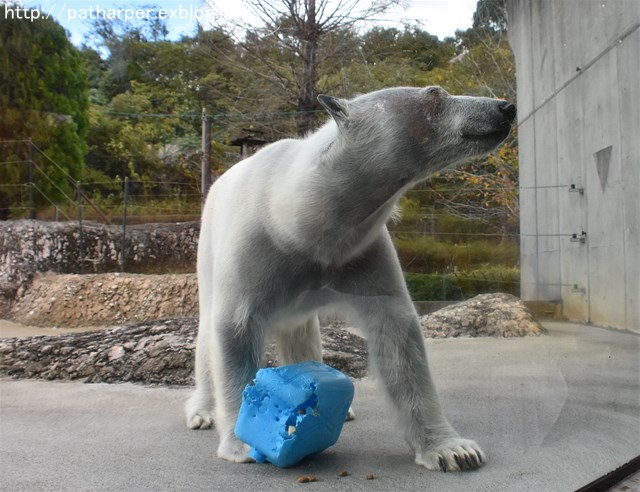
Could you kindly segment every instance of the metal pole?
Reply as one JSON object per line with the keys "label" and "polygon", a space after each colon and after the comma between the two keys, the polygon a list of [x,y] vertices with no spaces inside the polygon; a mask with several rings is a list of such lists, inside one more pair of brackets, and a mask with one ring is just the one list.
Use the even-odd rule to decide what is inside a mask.
{"label": "metal pole", "polygon": [[206,108],[202,107],[202,156],[201,173],[202,203],[204,204],[211,182],[211,122],[206,113]]}
{"label": "metal pole", "polygon": [[124,202],[123,209],[122,230],[121,253],[121,265],[120,263],[121,272],[125,272],[125,264],[126,260],[125,256],[126,250],[126,232],[127,212],[128,200],[129,186],[129,182],[128,177],[124,177]]}
{"label": "metal pole", "polygon": [[29,219],[34,220],[35,218],[34,188],[35,185],[34,180],[34,170],[35,172],[33,157],[33,147],[32,142],[30,137],[28,140],[28,151],[29,173]]}
{"label": "metal pole", "polygon": [[80,273],[83,274],[84,272],[84,248],[83,225],[83,215],[82,192],[81,183],[79,180],[77,183],[77,200],[78,212],[79,234],[79,263]]}

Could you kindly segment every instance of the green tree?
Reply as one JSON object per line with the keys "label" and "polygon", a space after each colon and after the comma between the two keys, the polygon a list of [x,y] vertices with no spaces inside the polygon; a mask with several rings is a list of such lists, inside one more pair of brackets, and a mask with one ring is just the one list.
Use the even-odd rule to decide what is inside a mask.
{"label": "green tree", "polygon": [[[455,54],[454,43],[439,41],[437,37],[414,26],[406,26],[403,31],[395,28],[386,28],[377,26],[361,34],[359,50],[361,56],[361,60],[354,60],[348,71],[348,76],[354,79],[355,92],[364,92],[396,85],[423,86],[426,75],[435,69],[448,66],[449,61]],[[359,87],[357,81],[361,81]]]}
{"label": "green tree", "polygon": [[153,43],[165,40],[168,30],[165,20],[158,17],[149,17],[149,18],[129,20],[118,19],[95,19],[92,23],[92,35],[93,45],[84,47],[87,52],[95,51],[107,52],[108,56],[98,88],[104,93],[107,99],[130,89],[130,81],[135,80],[141,81],[148,78],[149,74],[144,70],[153,54]]}
{"label": "green tree", "polygon": [[476,10],[473,16],[473,22],[472,29],[477,32],[482,30],[484,33],[499,32],[506,32],[507,26],[506,0],[479,0],[476,7]]}
{"label": "green tree", "polygon": [[[32,138],[45,155],[37,158],[39,189],[51,199],[59,199],[62,192],[70,193],[68,176],[78,180],[82,174],[86,149],[85,139],[88,125],[88,83],[82,56],[68,40],[65,31],[55,20],[35,15],[28,21],[15,16],[14,6],[1,5],[0,10],[0,140],[21,140]],[[0,167],[0,182],[7,183],[12,179],[27,180],[24,168],[16,177],[16,172],[6,165]],[[0,188],[0,208],[6,208],[14,203],[19,198],[8,189]],[[26,153],[5,155],[0,147],[0,161],[26,159]]]}
{"label": "green tree", "polygon": [[[238,91],[228,67],[217,62],[218,51],[233,51],[235,47],[226,34],[218,29],[206,31],[200,27],[194,36],[171,41],[164,38],[162,28],[157,25],[149,32],[149,26],[103,21],[94,24],[95,48],[84,46],[83,53],[91,75],[92,88],[91,124],[88,137],[89,151],[86,162],[95,177],[102,176],[108,180],[127,176],[137,181],[130,186],[137,193],[166,193],[170,185],[162,183],[192,181],[195,187],[200,165],[201,108],[205,106],[210,114],[227,113],[231,107]],[[225,125],[222,133],[226,139],[233,125]],[[97,49],[106,50],[107,56],[97,56]]]}
{"label": "green tree", "polygon": [[[410,195],[411,201],[402,203],[409,212],[407,223],[400,226],[400,232],[418,228],[440,234],[440,240],[469,242],[477,232],[498,234],[499,241],[512,241],[512,236],[517,233],[519,220],[518,185],[517,129],[514,129],[504,144],[495,152],[484,158],[461,164],[454,170],[435,177],[421,189]],[[507,41],[504,4],[504,0],[480,0],[478,4],[473,27],[456,33],[456,38],[448,45],[457,49],[457,56],[429,71],[422,71],[418,78],[420,85],[440,85],[453,94],[493,97],[515,101],[516,96],[514,56]]]}

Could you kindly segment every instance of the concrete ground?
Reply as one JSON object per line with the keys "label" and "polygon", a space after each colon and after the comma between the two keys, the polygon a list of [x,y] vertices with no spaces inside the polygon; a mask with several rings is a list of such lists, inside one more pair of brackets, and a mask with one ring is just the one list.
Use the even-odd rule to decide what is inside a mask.
{"label": "concrete ground", "polygon": [[[459,474],[432,472],[416,466],[388,404],[372,380],[357,381],[354,407],[358,418],[346,424],[336,446],[289,469],[280,469],[268,464],[231,464],[215,458],[216,432],[186,430],[181,407],[188,394],[188,389],[154,388],[130,385],[103,385],[0,379],[0,490],[14,491],[111,490],[133,491],[214,490],[249,491],[259,490],[404,491],[573,491],[640,455],[640,335],[566,323],[550,323],[548,336],[512,339],[462,339],[429,341],[430,361],[447,415],[461,434],[477,440],[490,457],[487,465],[478,471]],[[318,477],[316,483],[298,484],[297,477],[310,474]],[[341,469],[349,471],[346,477],[336,476]],[[374,480],[365,479],[372,472]]]}
{"label": "concrete ground", "polygon": [[35,336],[42,336],[61,335],[71,333],[85,332],[90,331],[113,328],[115,326],[91,326],[75,328],[61,327],[49,327],[29,326],[3,319],[0,319],[0,338],[9,338],[16,337],[21,338]]}

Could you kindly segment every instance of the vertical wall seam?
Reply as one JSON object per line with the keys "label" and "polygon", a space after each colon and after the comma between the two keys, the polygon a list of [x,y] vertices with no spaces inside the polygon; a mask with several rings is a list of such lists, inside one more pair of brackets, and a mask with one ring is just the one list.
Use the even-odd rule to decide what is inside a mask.
{"label": "vertical wall seam", "polygon": [[[566,190],[558,187],[555,190],[557,205],[555,231],[558,236],[555,241],[558,253],[558,270],[557,277],[559,286],[556,293],[557,297],[563,303],[563,288],[564,280],[562,276],[562,263],[563,255],[562,242],[564,239],[560,236],[561,232],[561,203],[560,196],[561,192],[566,193]],[[559,138],[558,111],[558,102],[555,97],[553,100],[554,104],[553,108],[555,120],[555,139],[554,146],[555,164],[554,168],[555,172],[555,183],[560,183],[559,170],[559,159],[558,142]],[[556,12],[552,2],[551,7],[552,24],[554,28],[552,32],[554,33],[550,44],[552,66],[553,84],[554,92],[556,89],[557,57],[552,53],[556,44],[556,38],[558,31],[555,27],[557,21],[556,16]]]}
{"label": "vertical wall seam", "polygon": [[[585,197],[585,226],[587,233],[591,232],[589,228],[590,223],[589,186],[589,177],[590,175],[587,163],[587,159],[589,159],[589,155],[586,142],[582,137],[581,142],[582,151],[581,154],[584,179]],[[591,297],[592,293],[591,284],[591,247],[590,240],[588,237],[586,245],[586,279],[587,323],[592,324],[592,308]],[[583,106],[582,121],[582,128],[581,132],[582,136],[586,135],[586,126]],[[580,88],[584,100],[585,95],[585,85],[584,82]]]}
{"label": "vertical wall seam", "polygon": [[[535,212],[534,216],[535,238],[534,237],[535,245],[535,299],[540,301],[540,243],[539,239],[540,235],[539,225],[538,188],[537,170],[538,166],[537,157],[537,144],[536,121],[536,116],[534,112],[532,123],[531,121],[533,138],[532,155],[534,169],[533,176],[534,182],[533,203]],[[528,50],[530,58],[530,74],[531,80],[530,85],[532,92],[532,99],[535,106],[536,96],[536,89],[534,73],[534,67],[533,50]],[[534,41],[533,37],[534,33],[532,22],[528,22],[528,28],[529,46],[532,46]],[[533,19],[533,1],[529,0],[529,19]]]}
{"label": "vertical wall seam", "polygon": [[[626,327],[630,327],[630,320],[628,317],[628,282],[626,241],[627,217],[626,189],[625,185],[623,155],[622,129],[624,122],[621,115],[621,108],[623,108],[623,98],[621,82],[620,64],[618,60],[620,53],[618,46],[616,46],[612,60],[616,64],[615,71],[617,79],[618,109],[618,120],[619,124],[618,139],[617,143],[618,147],[620,180],[620,191],[622,199],[622,226],[621,230],[623,277],[623,319]],[[625,42],[620,42],[621,47]]]}

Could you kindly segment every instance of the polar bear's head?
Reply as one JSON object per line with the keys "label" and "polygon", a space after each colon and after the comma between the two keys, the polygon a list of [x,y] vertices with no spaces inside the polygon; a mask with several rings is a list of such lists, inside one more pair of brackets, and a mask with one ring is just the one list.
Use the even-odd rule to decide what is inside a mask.
{"label": "polar bear's head", "polygon": [[340,148],[358,154],[360,159],[378,163],[384,155],[411,182],[417,182],[459,161],[488,153],[495,148],[508,136],[516,114],[515,106],[504,100],[481,97],[452,96],[439,86],[422,88],[401,87],[385,89],[360,96],[350,100],[339,99],[324,95],[319,95],[319,100],[336,122],[339,130]]}

